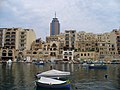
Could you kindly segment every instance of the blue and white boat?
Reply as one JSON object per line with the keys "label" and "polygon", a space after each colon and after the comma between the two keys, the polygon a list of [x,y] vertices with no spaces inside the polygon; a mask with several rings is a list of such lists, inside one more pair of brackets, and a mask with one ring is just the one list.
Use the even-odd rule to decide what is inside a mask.
{"label": "blue and white boat", "polygon": [[89,69],[107,69],[107,65],[103,64],[90,64],[89,67]]}
{"label": "blue and white boat", "polygon": [[46,64],[42,61],[37,62],[39,61],[35,62],[35,65],[43,65]]}
{"label": "blue and white boat", "polygon": [[60,89],[65,88],[70,88],[70,82],[68,81],[64,81],[51,78],[45,77],[41,77],[40,79],[36,81],[36,83],[37,87],[50,88],[62,88]]}

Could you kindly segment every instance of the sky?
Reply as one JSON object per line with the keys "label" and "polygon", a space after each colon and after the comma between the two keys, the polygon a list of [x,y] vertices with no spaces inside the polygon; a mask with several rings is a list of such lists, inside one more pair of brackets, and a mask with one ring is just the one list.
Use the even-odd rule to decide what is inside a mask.
{"label": "sky", "polygon": [[119,29],[120,25],[120,0],[0,0],[0,28],[4,28],[18,27],[34,29],[34,30],[36,34],[36,38],[42,38],[43,40],[47,37],[45,36],[49,36],[49,31],[50,23],[55,16],[55,11],[56,13],[60,23],[60,32],[63,33],[64,33],[65,30],[76,30],[77,32],[82,31],[96,33],[101,33],[110,32],[114,29]]}

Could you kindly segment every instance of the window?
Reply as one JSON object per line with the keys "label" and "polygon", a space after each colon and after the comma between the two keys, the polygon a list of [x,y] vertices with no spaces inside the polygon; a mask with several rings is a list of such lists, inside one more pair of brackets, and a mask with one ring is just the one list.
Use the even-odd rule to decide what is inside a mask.
{"label": "window", "polygon": [[6,32],[6,34],[10,34],[10,32]]}
{"label": "window", "polygon": [[88,57],[90,55],[88,52]]}
{"label": "window", "polygon": [[74,41],[75,41],[75,38],[72,37],[71,40]]}
{"label": "window", "polygon": [[64,35],[67,36],[69,36],[69,34]]}
{"label": "window", "polygon": [[117,36],[117,38],[120,38],[120,36]]}
{"label": "window", "polygon": [[68,36],[67,38],[66,36],[65,40],[69,40]]}
{"label": "window", "polygon": [[86,53],[83,55],[86,56]]}
{"label": "window", "polygon": [[73,34],[73,37],[75,37],[75,34]]}
{"label": "window", "polygon": [[72,54],[72,52],[69,52],[69,54]]}
{"label": "window", "polygon": [[105,44],[102,44],[102,46],[105,46]]}
{"label": "window", "polygon": [[21,34],[24,34],[24,32],[21,32]]}
{"label": "window", "polygon": [[8,52],[8,56],[12,56],[12,51],[10,49]]}
{"label": "window", "polygon": [[83,56],[83,54],[80,55]]}
{"label": "window", "polygon": [[64,52],[64,55],[68,55],[68,53],[66,52]]}
{"label": "window", "polygon": [[69,43],[69,41],[66,41],[67,46]]}
{"label": "window", "polygon": [[33,54],[37,54],[37,52],[33,52]]}
{"label": "window", "polygon": [[12,34],[15,34],[15,32],[12,32]]}

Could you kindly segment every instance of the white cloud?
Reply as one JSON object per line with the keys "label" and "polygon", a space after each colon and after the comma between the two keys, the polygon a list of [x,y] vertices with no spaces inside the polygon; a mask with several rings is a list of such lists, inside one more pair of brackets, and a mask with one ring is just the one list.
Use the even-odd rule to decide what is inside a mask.
{"label": "white cloud", "polygon": [[[57,13],[57,17],[58,17],[61,24],[61,32],[64,32],[65,29],[75,29],[78,31],[82,31],[93,32],[97,33],[110,31],[114,28],[118,28],[119,26],[120,20],[119,16],[120,18],[120,1],[118,0],[75,0],[6,0],[6,3],[4,0],[4,5],[2,2],[2,11],[0,8],[0,13],[2,13],[4,15],[0,17],[0,23],[0,25],[7,26],[9,23],[9,26],[13,27],[13,25],[17,26],[18,27],[27,27],[34,28],[38,38],[39,37],[45,38],[46,34],[48,35],[49,33],[49,24],[54,16],[54,12],[56,11]],[[11,13],[11,18],[9,18],[12,21],[5,22],[8,18],[6,18],[7,16],[5,12]],[[3,21],[1,21],[1,20],[5,20]]]}

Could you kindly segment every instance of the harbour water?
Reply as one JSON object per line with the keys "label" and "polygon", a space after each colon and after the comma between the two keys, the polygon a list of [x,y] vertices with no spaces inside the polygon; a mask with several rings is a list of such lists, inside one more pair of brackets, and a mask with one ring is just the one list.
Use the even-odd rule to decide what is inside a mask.
{"label": "harbour water", "polygon": [[[35,87],[35,75],[36,73],[45,71],[50,70],[50,66],[52,65],[53,68],[56,69],[60,70],[69,71],[71,72],[70,79],[71,83],[71,87],[70,90],[120,90],[120,65],[118,64],[109,64],[107,70],[97,70],[91,69],[91,70],[87,68],[81,67],[83,66],[79,64],[46,64],[42,66],[35,65],[31,63],[15,63],[11,64],[0,64],[0,90],[49,90],[44,88],[39,88]],[[105,76],[107,73],[108,77],[106,79]],[[59,90],[67,90],[65,89],[56,89]],[[51,90],[57,90],[55,89],[48,89]]]}

